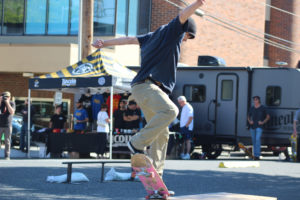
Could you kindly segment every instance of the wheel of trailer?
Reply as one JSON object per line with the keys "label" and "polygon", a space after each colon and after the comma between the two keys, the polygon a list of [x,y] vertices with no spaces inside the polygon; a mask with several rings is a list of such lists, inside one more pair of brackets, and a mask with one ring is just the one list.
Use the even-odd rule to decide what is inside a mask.
{"label": "wheel of trailer", "polygon": [[206,157],[209,159],[216,159],[222,152],[222,145],[220,144],[209,144],[205,145],[202,145],[202,151],[206,153]]}

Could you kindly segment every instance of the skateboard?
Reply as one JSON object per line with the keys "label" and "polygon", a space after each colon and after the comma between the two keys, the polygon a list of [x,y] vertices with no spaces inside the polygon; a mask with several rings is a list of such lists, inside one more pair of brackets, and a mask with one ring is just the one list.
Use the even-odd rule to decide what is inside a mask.
{"label": "skateboard", "polygon": [[143,154],[136,154],[132,156],[131,160],[131,164],[132,168],[136,175],[137,175],[144,186],[148,195],[144,198],[149,199],[167,199],[171,195],[170,194],[166,186],[152,164],[152,163],[148,157]]}
{"label": "skateboard", "polygon": [[292,153],[291,157],[294,162],[298,161],[297,160],[297,147],[298,149],[297,145],[298,146],[297,142],[298,144],[297,140],[297,136],[291,135],[290,139],[291,145],[292,151],[291,149]]}
{"label": "skateboard", "polygon": [[238,144],[239,148],[241,148],[245,153],[245,154],[253,159],[254,159],[254,155],[253,157],[252,153],[243,143],[239,142]]}

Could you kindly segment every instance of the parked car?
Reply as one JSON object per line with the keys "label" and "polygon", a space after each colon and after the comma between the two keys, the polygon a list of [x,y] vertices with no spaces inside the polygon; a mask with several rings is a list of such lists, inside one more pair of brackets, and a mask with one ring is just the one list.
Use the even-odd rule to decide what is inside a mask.
{"label": "parked car", "polygon": [[[19,115],[14,115],[12,121],[12,131],[11,144],[14,145],[19,145],[20,143],[20,138],[21,130],[23,119],[23,117]],[[36,128],[34,127],[37,127],[33,124],[31,131],[35,131]]]}

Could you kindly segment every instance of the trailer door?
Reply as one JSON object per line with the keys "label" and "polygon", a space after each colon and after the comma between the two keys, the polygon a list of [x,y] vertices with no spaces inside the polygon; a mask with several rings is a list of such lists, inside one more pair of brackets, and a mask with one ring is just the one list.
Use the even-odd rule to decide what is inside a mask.
{"label": "trailer door", "polygon": [[219,74],[217,77],[217,93],[216,110],[215,108],[216,114],[216,135],[228,135],[232,136],[236,135],[237,111],[237,96],[238,80],[238,76],[235,74]]}

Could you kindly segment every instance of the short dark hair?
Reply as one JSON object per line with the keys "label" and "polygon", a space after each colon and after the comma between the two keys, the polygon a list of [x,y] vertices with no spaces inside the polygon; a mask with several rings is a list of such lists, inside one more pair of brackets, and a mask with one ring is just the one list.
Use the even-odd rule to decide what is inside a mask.
{"label": "short dark hair", "polygon": [[260,100],[260,97],[258,96],[254,96],[251,98]]}
{"label": "short dark hair", "polygon": [[101,109],[106,108],[108,108],[108,105],[106,103],[102,103],[104,104],[101,104]]}
{"label": "short dark hair", "polygon": [[134,100],[130,100],[132,101],[129,101],[128,105],[136,105],[137,104]]}
{"label": "short dark hair", "polygon": [[56,104],[55,109],[60,108],[62,108],[62,105],[57,105]]}

